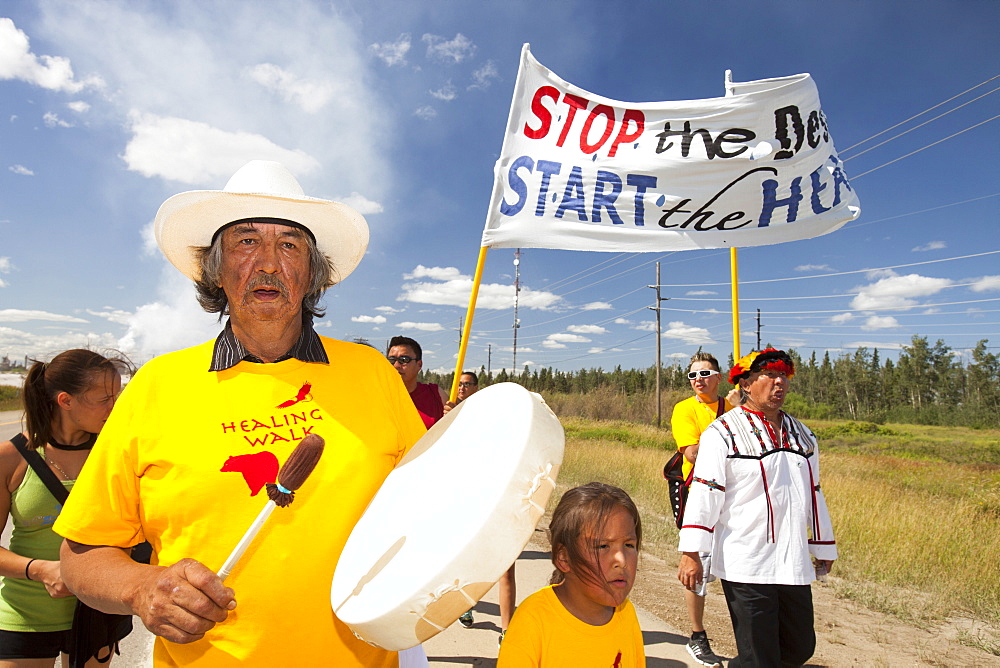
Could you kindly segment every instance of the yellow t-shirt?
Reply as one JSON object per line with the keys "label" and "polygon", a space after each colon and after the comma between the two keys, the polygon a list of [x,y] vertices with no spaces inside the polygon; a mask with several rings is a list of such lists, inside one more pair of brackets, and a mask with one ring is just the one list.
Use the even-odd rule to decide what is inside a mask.
{"label": "yellow t-shirt", "polygon": [[[692,396],[675,404],[671,418],[671,430],[678,449],[699,443],[702,432],[717,418],[718,402],[707,404],[700,402],[697,396]],[[685,457],[683,461],[682,474],[686,477],[693,466]],[[724,403],[723,413],[733,408],[725,399],[721,398]]]}
{"label": "yellow t-shirt", "polygon": [[396,654],[367,646],[333,615],[329,598],[332,575],[349,533],[394,465],[426,431],[397,373],[374,348],[322,338],[330,365],[289,360],[271,364],[240,363],[224,372],[209,372],[213,342],[155,358],[143,366],[120,397],[54,529],[64,537],[83,544],[127,547],[146,539],[154,546],[153,563],[169,565],[189,556],[217,571],[268,500],[263,484],[271,481],[296,444],[311,431],[325,438],[324,454],[289,506],[276,509],[225,582],[235,590],[238,607],[196,643],[180,645],[157,639],[154,654],[155,665],[250,666],[396,666]]}
{"label": "yellow t-shirt", "polygon": [[553,590],[554,585],[550,585],[527,597],[516,610],[500,648],[497,668],[641,668],[645,666],[644,643],[634,607],[628,599],[615,610],[611,620],[603,626],[593,626],[578,619],[563,606]]}

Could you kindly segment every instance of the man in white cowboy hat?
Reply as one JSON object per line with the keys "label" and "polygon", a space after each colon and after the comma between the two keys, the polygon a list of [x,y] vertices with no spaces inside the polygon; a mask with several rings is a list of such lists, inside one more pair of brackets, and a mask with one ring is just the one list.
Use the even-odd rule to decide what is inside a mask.
{"label": "man in white cowboy hat", "polygon": [[[154,231],[162,252],[183,273],[196,282],[199,301],[206,310],[231,316],[217,340],[153,359],[141,368],[118,403],[55,529],[66,538],[61,555],[65,581],[86,603],[108,612],[137,615],[158,637],[154,652],[155,664],[212,666],[275,665],[396,666],[397,655],[365,644],[333,615],[328,595],[333,572],[349,533],[391,469],[426,431],[398,375],[373,348],[318,336],[311,319],[322,314],[318,301],[325,289],[345,278],[359,263],[368,242],[368,227],[361,215],[341,203],[307,197],[293,176],[279,163],[254,161],[237,171],[223,191],[190,191],[170,197],[157,212]],[[326,439],[325,452],[289,507],[275,511],[224,583],[215,574],[267,501],[260,488],[272,481],[298,441],[311,432]],[[154,546],[153,566],[132,563],[126,550],[144,539]]]}

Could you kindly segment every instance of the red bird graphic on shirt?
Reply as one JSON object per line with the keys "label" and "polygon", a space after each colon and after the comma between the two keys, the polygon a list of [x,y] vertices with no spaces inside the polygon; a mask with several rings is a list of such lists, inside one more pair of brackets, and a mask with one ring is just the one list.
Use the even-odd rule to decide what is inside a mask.
{"label": "red bird graphic on shirt", "polygon": [[270,451],[260,451],[253,453],[229,457],[221,469],[222,472],[240,472],[251,491],[251,496],[256,496],[265,484],[276,482],[279,469],[279,463],[277,457]]}
{"label": "red bird graphic on shirt", "polygon": [[310,383],[306,382],[298,391],[294,398],[278,404],[277,408],[287,408],[307,399],[312,387]]}

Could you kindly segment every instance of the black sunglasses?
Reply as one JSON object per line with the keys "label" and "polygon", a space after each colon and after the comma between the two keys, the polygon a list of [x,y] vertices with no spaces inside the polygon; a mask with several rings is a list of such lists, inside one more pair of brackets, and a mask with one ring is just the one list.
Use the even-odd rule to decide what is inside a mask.
{"label": "black sunglasses", "polygon": [[408,356],[388,356],[386,359],[392,364],[398,362],[403,365],[407,365],[412,362],[420,359]]}

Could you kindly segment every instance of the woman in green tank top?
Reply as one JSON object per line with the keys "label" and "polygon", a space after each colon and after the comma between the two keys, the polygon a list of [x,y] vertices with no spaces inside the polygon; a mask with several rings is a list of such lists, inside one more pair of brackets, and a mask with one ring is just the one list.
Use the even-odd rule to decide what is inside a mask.
{"label": "woman in green tank top", "polygon": [[[0,529],[5,528],[9,516],[14,525],[8,550],[0,546],[0,667],[49,666],[62,653],[64,666],[76,600],[62,581],[58,558],[62,539],[50,529],[62,507],[11,440],[0,443]],[[124,360],[107,358],[90,350],[76,349],[60,353],[47,364],[35,361],[26,375],[22,392],[25,414],[27,448],[35,450],[68,492],[83,466],[101,428],[108,417],[121,388],[121,373],[129,367]]]}

